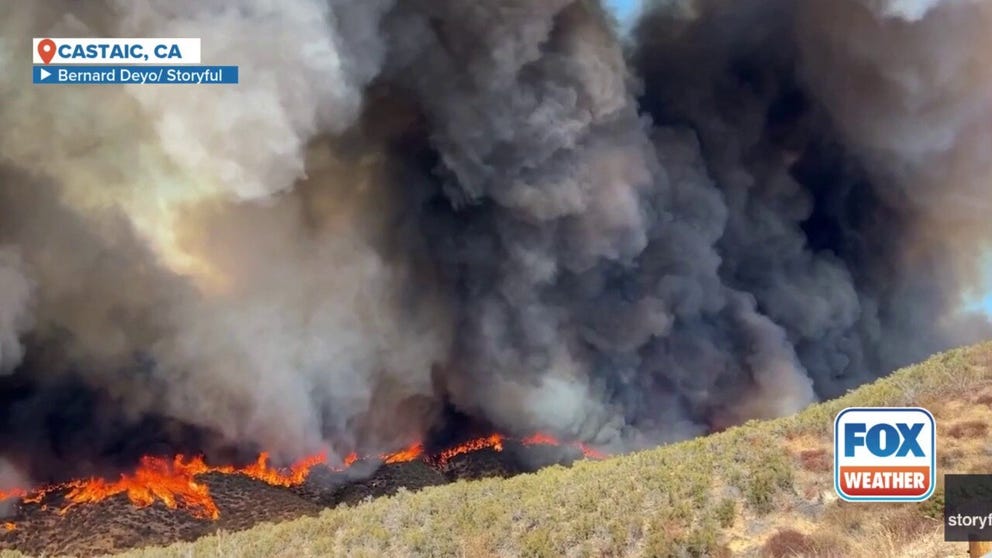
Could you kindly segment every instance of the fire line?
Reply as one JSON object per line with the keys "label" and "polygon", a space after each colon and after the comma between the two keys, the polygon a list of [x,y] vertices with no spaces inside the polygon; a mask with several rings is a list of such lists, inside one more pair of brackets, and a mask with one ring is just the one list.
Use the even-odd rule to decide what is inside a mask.
{"label": "fire line", "polygon": [[[217,520],[221,515],[207,485],[197,480],[198,476],[210,473],[241,475],[276,486],[290,487],[302,484],[316,465],[326,465],[334,471],[342,472],[361,460],[372,459],[353,452],[344,457],[342,465],[337,467],[328,466],[326,454],[318,454],[307,457],[285,468],[270,466],[268,452],[262,452],[254,463],[239,467],[231,465],[219,466],[208,465],[202,456],[187,457],[183,455],[167,458],[151,456],[143,457],[133,472],[123,474],[116,480],[93,478],[45,486],[33,490],[11,489],[0,491],[0,501],[16,498],[25,503],[41,503],[48,495],[64,490],[66,505],[56,512],[61,516],[80,505],[99,502],[124,493],[134,506],[141,508],[160,502],[170,509],[183,509],[195,517],[207,520]],[[497,434],[473,439],[446,449],[435,455],[426,455],[422,442],[416,442],[396,452],[381,454],[376,457],[384,464],[406,463],[420,459],[435,466],[444,466],[456,456],[486,449],[501,452],[505,442],[513,439]],[[552,436],[539,433],[515,441],[525,446],[560,446],[565,445]],[[580,443],[567,444],[581,451],[584,457],[590,459],[603,459],[606,455]],[[2,524],[7,532],[16,529],[16,524],[8,522]]]}

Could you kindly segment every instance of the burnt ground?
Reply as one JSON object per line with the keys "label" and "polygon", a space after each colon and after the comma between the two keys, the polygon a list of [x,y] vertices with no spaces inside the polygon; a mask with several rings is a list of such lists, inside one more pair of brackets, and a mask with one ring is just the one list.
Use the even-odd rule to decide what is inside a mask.
{"label": "burnt ground", "polygon": [[320,513],[321,509],[343,505],[353,505],[369,499],[392,494],[401,488],[415,490],[465,479],[511,476],[532,471],[551,464],[568,464],[582,456],[576,449],[546,447],[524,447],[510,443],[502,452],[483,450],[455,457],[443,466],[419,460],[401,464],[356,463],[345,474],[322,467],[316,467],[303,485],[289,488],[277,487],[239,475],[206,474],[199,478],[208,485],[221,514],[219,520],[199,519],[185,511],[170,509],[160,502],[144,508],[134,507],[124,494],[99,503],[73,507],[63,515],[56,513],[62,503],[58,494],[51,495],[42,503],[18,503],[13,514],[1,520],[14,522],[17,528],[7,532],[0,523],[0,549],[14,549],[30,555],[57,555],[92,556],[116,553],[132,548],[194,540],[218,530],[233,531],[243,530],[263,522],[277,522]]}

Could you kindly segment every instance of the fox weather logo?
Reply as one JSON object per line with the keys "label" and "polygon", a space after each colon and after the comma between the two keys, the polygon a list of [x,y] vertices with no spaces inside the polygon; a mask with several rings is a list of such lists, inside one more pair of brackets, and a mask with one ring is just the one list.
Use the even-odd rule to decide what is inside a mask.
{"label": "fox weather logo", "polygon": [[894,408],[848,408],[838,413],[834,425],[834,476],[836,493],[845,501],[886,502],[919,502],[928,499],[933,494],[936,471],[936,431],[934,417],[926,409],[914,407]]}

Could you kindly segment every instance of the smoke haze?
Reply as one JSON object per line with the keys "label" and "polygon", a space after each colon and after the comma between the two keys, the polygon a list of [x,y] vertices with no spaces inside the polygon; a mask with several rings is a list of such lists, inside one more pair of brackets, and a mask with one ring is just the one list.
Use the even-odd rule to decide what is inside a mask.
{"label": "smoke haze", "polygon": [[[128,448],[265,448],[288,460],[313,451],[391,450],[437,427],[449,408],[507,433],[544,431],[618,452],[677,440],[746,420],[786,415],[946,348],[992,336],[988,319],[960,311],[961,294],[975,285],[991,238],[992,71],[979,54],[988,50],[992,7],[971,0],[710,0],[649,2],[623,45],[608,12],[591,0],[316,0],[216,2],[13,1],[0,12],[0,199],[0,449],[0,455],[34,476],[47,476],[45,464],[89,451],[92,462]],[[202,87],[36,87],[8,76],[27,75],[30,37],[202,37],[204,61],[240,65],[241,85]]]}

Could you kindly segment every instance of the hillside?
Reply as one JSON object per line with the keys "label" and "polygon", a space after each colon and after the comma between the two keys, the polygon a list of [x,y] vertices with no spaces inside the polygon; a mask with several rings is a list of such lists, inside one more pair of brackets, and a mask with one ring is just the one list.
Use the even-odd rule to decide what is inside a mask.
{"label": "hillside", "polygon": [[928,557],[965,555],[967,545],[942,541],[940,490],[928,503],[892,505],[844,503],[835,498],[832,486],[831,428],[834,415],[844,407],[867,405],[920,405],[932,410],[938,422],[938,473],[992,471],[992,438],[987,430],[992,398],[992,342],[944,353],[857,390],[840,399],[813,406],[797,416],[766,422],[754,422],[708,437],[598,462],[579,462],[569,468],[558,466],[511,478],[463,482],[386,497],[277,524],[265,524],[237,533],[221,532],[190,543],[131,551],[129,557],[178,556],[566,556],[889,556]]}

